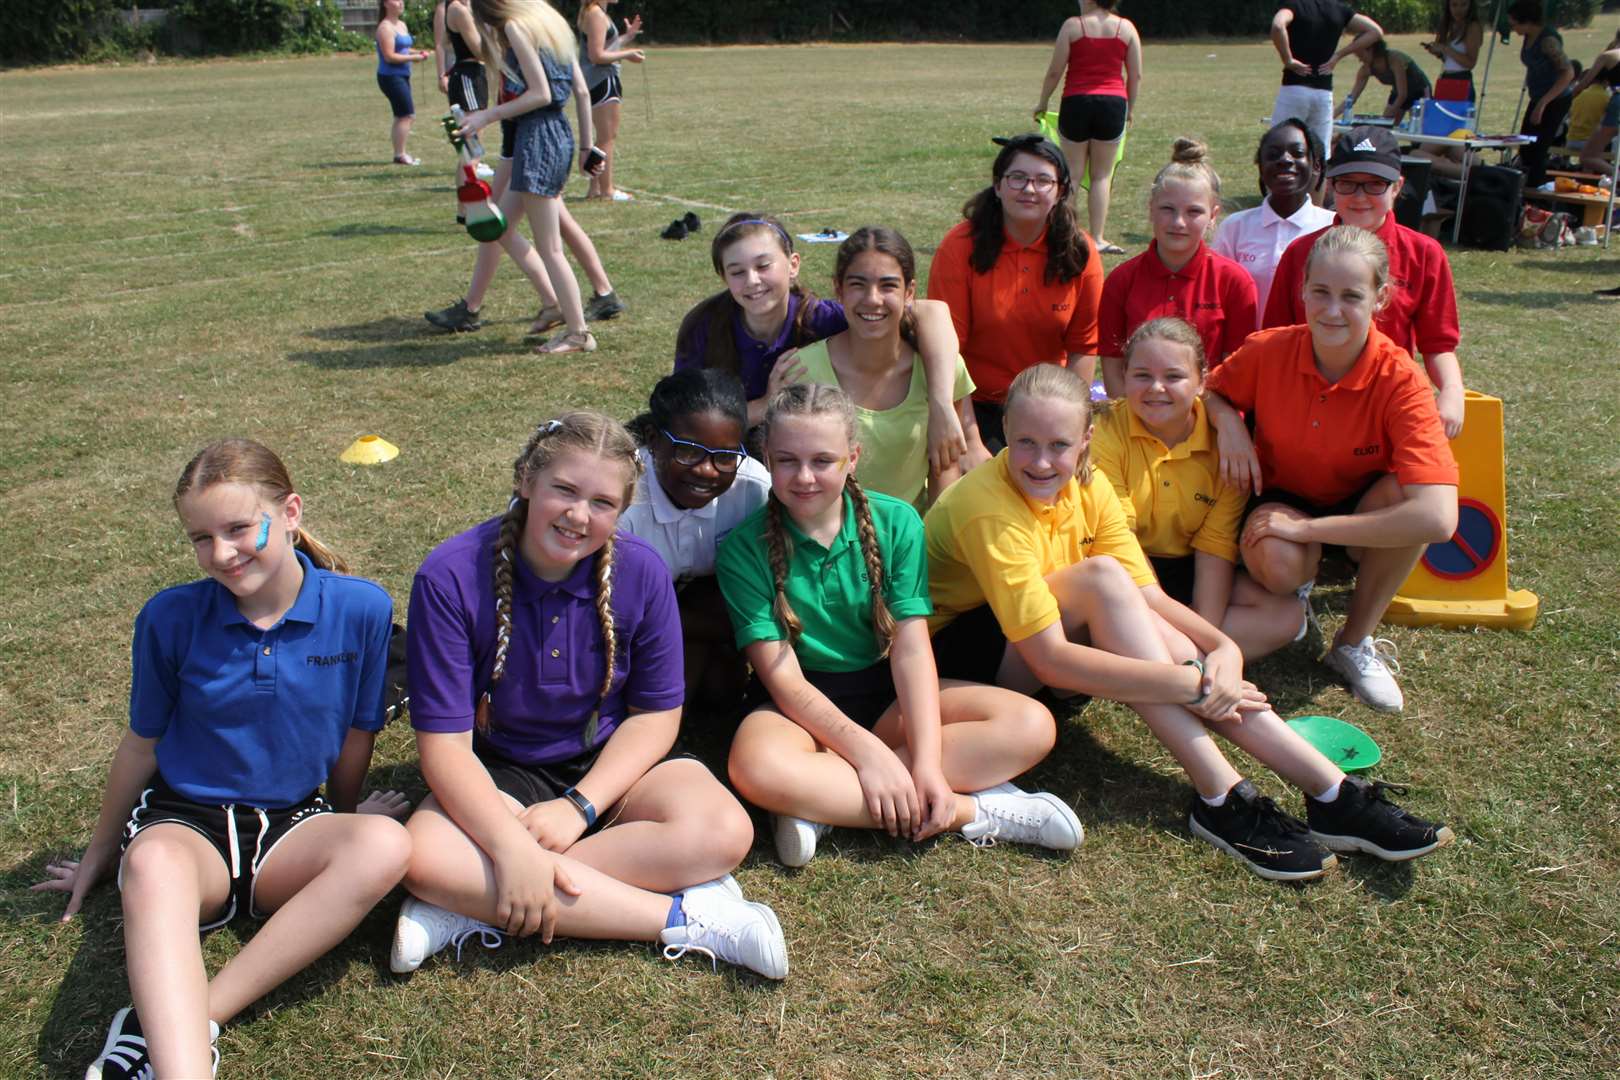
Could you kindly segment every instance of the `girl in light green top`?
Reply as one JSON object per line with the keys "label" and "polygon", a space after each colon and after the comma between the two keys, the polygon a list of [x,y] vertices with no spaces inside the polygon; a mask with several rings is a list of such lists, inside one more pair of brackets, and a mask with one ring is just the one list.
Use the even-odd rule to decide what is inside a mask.
{"label": "girl in light green top", "polygon": [[915,296],[915,260],[911,246],[897,230],[869,225],[858,230],[840,246],[834,272],[835,295],[844,307],[850,328],[825,340],[801,348],[797,354],[806,381],[837,386],[855,402],[857,417],[857,439],[862,448],[857,475],[865,487],[923,507],[961,474],[991,457],[980,440],[970,398],[975,386],[961,358],[957,358],[953,395],[968,449],[956,463],[941,470],[930,463],[928,443],[929,404],[922,360],[916,351],[912,306]]}

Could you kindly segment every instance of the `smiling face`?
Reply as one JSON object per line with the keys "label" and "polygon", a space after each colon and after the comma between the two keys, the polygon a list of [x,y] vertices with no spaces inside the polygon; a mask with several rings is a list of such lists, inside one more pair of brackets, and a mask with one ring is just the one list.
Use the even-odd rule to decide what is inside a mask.
{"label": "smiling face", "polygon": [[1009,407],[1005,415],[1009,473],[1026,498],[1051,504],[1076,475],[1089,443],[1090,434],[1085,405],[1056,398],[1023,397]]}
{"label": "smiling face", "polygon": [[251,596],[296,567],[291,540],[301,521],[301,499],[292,493],[279,503],[265,497],[255,486],[237,482],[219,482],[199,490],[190,490],[177,501],[178,513],[201,570],[241,600]]}
{"label": "smiling face", "polygon": [[780,242],[769,229],[760,228],[729,244],[721,255],[721,272],[729,292],[751,321],[757,324],[785,319],[790,288],[797,276],[800,262],[798,254],[785,254]]}
{"label": "smiling face", "polygon": [[[661,433],[651,442],[656,481],[675,505],[687,510],[700,509],[730,489],[737,473],[720,471],[707,456],[696,465],[685,465],[675,459],[673,443]],[[678,416],[671,420],[668,434],[713,449],[733,449],[742,446],[743,428],[734,418],[718,412],[705,412]]]}
{"label": "smiling face", "polygon": [[772,493],[802,530],[809,532],[842,516],[841,500],[846,479],[854,473],[860,449],[852,444],[844,423],[838,416],[827,414],[778,416],[771,421],[766,447],[767,462],[771,475]]}
{"label": "smiling face", "polygon": [[1372,195],[1359,188],[1348,194],[1340,192],[1335,188],[1335,209],[1344,224],[1355,225],[1375,234],[1393,210],[1404,180],[1389,182],[1380,177],[1365,173],[1349,173],[1337,176],[1328,182],[1331,187],[1337,181],[1388,183],[1388,187],[1380,194]]}
{"label": "smiling face", "polygon": [[851,261],[841,280],[835,283],[836,294],[846,312],[851,333],[864,338],[881,338],[899,335],[900,322],[915,296],[915,282],[906,282],[900,261],[892,255],[876,250],[859,252]]}
{"label": "smiling face", "polygon": [[1354,252],[1340,251],[1319,255],[1311,260],[1303,291],[1306,321],[1312,333],[1313,345],[1318,353],[1341,357],[1357,355],[1365,345],[1373,319],[1387,297],[1389,287],[1377,288],[1373,269],[1366,258]]}
{"label": "smiling face", "polygon": [[1176,179],[1164,179],[1150,201],[1149,212],[1158,254],[1167,264],[1179,268],[1196,253],[1217,213],[1216,201],[1207,183]]}
{"label": "smiling face", "polygon": [[553,462],[532,474],[517,492],[530,503],[518,548],[531,569],[545,581],[558,581],[568,576],[578,562],[598,552],[612,534],[628,498],[632,472],[624,463],[586,451],[562,452]]}
{"label": "smiling face", "polygon": [[1203,381],[1196,358],[1189,346],[1160,338],[1149,338],[1137,342],[1126,359],[1126,399],[1133,414],[1162,441],[1172,445],[1185,438],[1192,420],[1193,405],[1202,389]]}
{"label": "smiling face", "polygon": [[[1001,203],[1006,225],[1024,230],[1037,230],[1043,228],[1051,211],[1063,196],[1057,167],[1043,156],[1027,153],[1016,153],[1010,161],[1002,177],[994,186]],[[1019,190],[1014,186],[1026,177],[1034,180]],[[1051,185],[1044,191],[1038,191],[1037,187],[1047,182]]]}
{"label": "smiling face", "polygon": [[1282,200],[1289,201],[1306,196],[1314,185],[1314,179],[1308,144],[1304,132],[1291,125],[1267,135],[1260,148],[1260,173],[1262,184],[1270,195]]}

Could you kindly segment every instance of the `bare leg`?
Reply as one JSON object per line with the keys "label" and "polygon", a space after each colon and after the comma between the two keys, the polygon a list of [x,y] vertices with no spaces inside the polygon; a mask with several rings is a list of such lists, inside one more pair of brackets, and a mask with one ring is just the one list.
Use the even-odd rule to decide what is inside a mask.
{"label": "bare leg", "polygon": [[[1335,637],[1334,645],[1354,644],[1374,634],[1385,610],[1426,549],[1426,543],[1406,547],[1350,549],[1349,553],[1358,563],[1356,584],[1351,596],[1344,623]],[[1386,508],[1403,500],[1404,494],[1397,479],[1388,473],[1361,497],[1356,509],[1360,513]]]}
{"label": "bare leg", "polygon": [[414,116],[395,117],[392,124],[391,135],[395,160],[406,155],[406,139],[412,127]]}
{"label": "bare leg", "polygon": [[605,157],[603,169],[598,175],[592,178],[588,191],[588,197],[612,198],[616,191],[613,174],[615,162],[613,150],[621,115],[621,101],[615,100],[592,108],[592,116],[597,148],[601,150]]}
{"label": "bare leg", "polygon": [[1291,643],[1298,634],[1304,617],[1303,606],[1292,593],[1275,593],[1261,587],[1241,570],[1234,575],[1230,599],[1221,626],[1222,631],[1238,645],[1246,662],[1253,662]]}
{"label": "bare leg", "polygon": [[577,334],[586,334],[587,329],[578,285],[562,251],[559,220],[560,198],[533,195],[520,197],[529,217],[539,255],[554,288],[568,331]]}
{"label": "bare leg", "polygon": [[1598,127],[1584,143],[1579,163],[1580,171],[1596,174],[1600,176],[1613,176],[1613,165],[1602,157],[1614,144],[1617,132],[1616,127]]}
{"label": "bare leg", "polygon": [[[942,769],[953,791],[968,793],[995,786],[1029,770],[1049,754],[1056,740],[1055,720],[1044,706],[1024,695],[1002,688],[942,679],[940,696]],[[879,720],[873,731],[893,748],[909,769],[912,761],[897,708]],[[951,826],[956,829],[972,820],[971,799],[965,809],[959,799],[959,817],[964,808],[969,815]]]}
{"label": "bare leg", "polygon": [[[1244,545],[1241,550],[1242,564],[1254,582],[1269,592],[1280,594],[1292,594],[1303,584],[1314,580],[1320,563],[1322,547],[1319,543],[1302,544],[1267,536],[1256,544]],[[1308,516],[1299,510],[1276,503],[1264,503],[1259,509],[1270,508],[1284,514],[1304,519]]]}
{"label": "bare leg", "polygon": [[585,273],[596,295],[606,295],[614,290],[592,240],[577,222],[565,204],[559,200],[558,207],[560,228],[563,242],[571,251]]}
{"label": "bare leg", "polygon": [[1088,213],[1092,236],[1099,248],[1109,243],[1105,238],[1105,232],[1110,201],[1112,174],[1120,140],[1116,139],[1107,141],[1092,140],[1089,144],[1090,184],[1088,200]]}
{"label": "bare leg", "polygon": [[1245,714],[1241,722],[1211,722],[1208,727],[1238,746],[1296,787],[1313,797],[1321,794],[1344,778],[1344,773],[1290,727],[1273,710]]}
{"label": "bare leg", "polygon": [[200,923],[219,917],[228,900],[230,883],[226,865],[217,850],[196,831],[178,824],[157,824],[137,834],[123,857],[121,879],[126,959],[131,992],[153,1066],[159,1076],[210,1076],[213,1068],[208,1029],[210,994],[198,930]]}
{"label": "bare leg", "polygon": [[518,221],[524,209],[524,194],[506,189],[510,172],[510,161],[501,161],[492,189],[498,192],[498,204],[507,222],[506,232],[494,244],[481,244],[467,296],[468,310],[479,311],[499,262],[499,255],[488,253],[494,248],[504,249],[529,279],[544,306],[555,306],[558,302],[546,268],[532,246],[521,234]]}
{"label": "bare leg", "polygon": [[1089,141],[1074,142],[1060,136],[1060,147],[1070,172],[1071,182],[1070,199],[1078,200],[1081,191],[1080,182],[1089,158]]}
{"label": "bare leg", "polygon": [[728,770],[734,787],[745,800],[773,813],[789,815],[820,823],[853,828],[874,829],[883,827],[867,811],[865,798],[855,768],[835,751],[820,745],[805,729],[773,708],[763,708],[749,714],[738,729],[729,755]]}

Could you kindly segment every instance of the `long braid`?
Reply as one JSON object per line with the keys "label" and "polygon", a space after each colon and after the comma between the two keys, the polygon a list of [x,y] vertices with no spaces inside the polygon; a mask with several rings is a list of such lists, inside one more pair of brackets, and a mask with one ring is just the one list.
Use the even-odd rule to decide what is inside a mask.
{"label": "long braid", "polygon": [[[517,544],[527,518],[528,501],[514,496],[501,523],[493,556],[493,590],[495,602],[496,634],[495,658],[489,684],[491,688],[503,678],[510,649],[512,632],[512,600],[514,576],[513,560],[517,557]],[[475,715],[479,730],[487,732],[489,728],[489,693],[487,689],[476,704]]]}
{"label": "long braid", "polygon": [[605,671],[597,705],[587,722],[583,740],[586,749],[593,749],[597,737],[600,711],[613,687],[617,654],[617,643],[614,619],[611,604],[614,537],[610,534],[598,556],[596,574],[596,590],[595,604],[603,638]]}
{"label": "long braid", "polygon": [[796,644],[802,632],[802,623],[792,609],[786,594],[786,586],[791,544],[782,520],[784,511],[780,502],[773,493],[768,496],[765,523],[765,537],[775,590],[772,612],[775,619],[787,634],[790,647]]}
{"label": "long braid", "polygon": [[897,626],[884,597],[884,567],[867,496],[858,480],[852,473],[846,480],[846,490],[851,498],[861,550],[867,566],[869,584],[872,595],[872,614],[875,634],[881,649],[880,658],[888,655],[897,631]]}

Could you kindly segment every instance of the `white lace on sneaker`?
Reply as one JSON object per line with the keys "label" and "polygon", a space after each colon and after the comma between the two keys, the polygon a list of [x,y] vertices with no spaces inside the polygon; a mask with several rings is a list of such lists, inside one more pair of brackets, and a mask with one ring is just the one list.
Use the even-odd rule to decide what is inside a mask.
{"label": "white lace on sneaker", "polygon": [[505,940],[502,932],[478,920],[439,907],[413,897],[407,897],[401,908],[390,957],[390,969],[396,973],[403,974],[416,970],[427,958],[452,944],[456,944],[458,959],[463,943],[476,934],[486,948],[496,948]]}
{"label": "white lace on sneaker", "polygon": [[682,898],[682,912],[688,921],[682,926],[665,928],[659,935],[664,959],[675,960],[693,952],[709,957],[716,970],[719,959],[743,967],[771,979],[784,979],[789,971],[785,940],[775,913],[766,905],[743,900],[721,879],[689,888]]}
{"label": "white lace on sneaker", "polygon": [[779,860],[787,867],[803,867],[814,857],[820,838],[830,832],[831,826],[788,815],[775,815],[773,819],[773,835]]}
{"label": "white lace on sneaker", "polygon": [[1313,627],[1321,635],[1321,628],[1310,599],[1315,583],[1314,579],[1305,583],[1296,590],[1296,594],[1302,605],[1302,621],[1298,631],[1292,640],[1296,643],[1303,640]]}
{"label": "white lace on sneaker", "polygon": [[457,959],[460,960],[463,947],[469,940],[476,936],[482,946],[489,950],[497,949],[505,942],[505,933],[488,924],[478,923],[458,931],[452,935],[449,944],[454,945]]}
{"label": "white lace on sneaker", "polygon": [[1400,711],[1404,704],[1404,697],[1393,676],[1400,673],[1396,645],[1388,639],[1367,636],[1354,645],[1340,644],[1329,653],[1329,662],[1347,681],[1356,697],[1371,707],[1383,711]]}
{"label": "white lace on sneaker", "polygon": [[961,830],[964,838],[977,847],[990,847],[1001,841],[1030,844],[1063,851],[1076,849],[1083,840],[1083,829],[1076,815],[1064,800],[1048,792],[1026,793],[1010,784],[1004,784],[974,794],[979,816]]}

